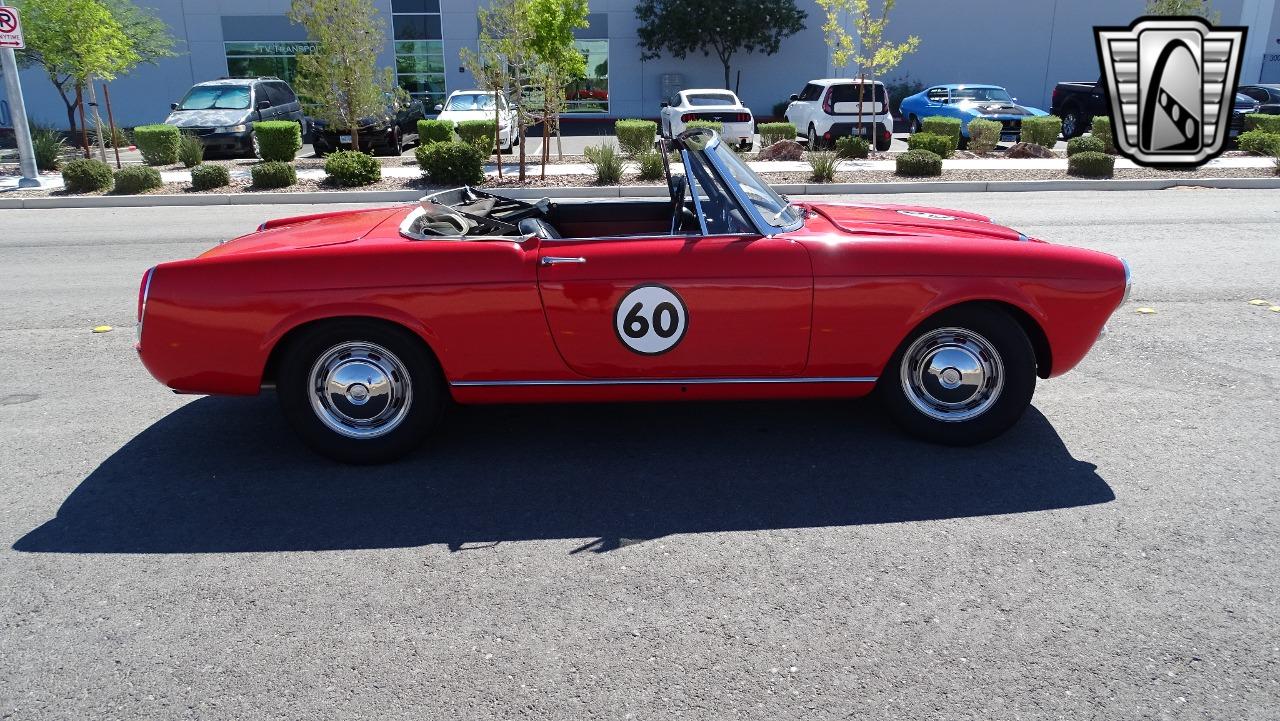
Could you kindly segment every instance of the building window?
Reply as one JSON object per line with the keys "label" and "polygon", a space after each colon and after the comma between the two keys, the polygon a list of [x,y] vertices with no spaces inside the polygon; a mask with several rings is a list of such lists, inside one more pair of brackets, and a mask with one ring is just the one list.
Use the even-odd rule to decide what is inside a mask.
{"label": "building window", "polygon": [[286,41],[274,42],[260,41],[248,42],[224,42],[229,77],[245,77],[276,76],[292,84],[296,76],[297,66],[297,55],[312,52],[315,43],[298,41]]}
{"label": "building window", "polygon": [[446,94],[444,75],[444,57],[439,0],[392,0],[392,24],[396,62],[397,83],[412,96],[424,99],[428,108],[443,102]]}
{"label": "building window", "polygon": [[608,113],[608,59],[609,39],[578,39],[573,42],[578,51],[582,53],[586,61],[586,72],[584,78],[571,82],[566,87],[566,113]]}

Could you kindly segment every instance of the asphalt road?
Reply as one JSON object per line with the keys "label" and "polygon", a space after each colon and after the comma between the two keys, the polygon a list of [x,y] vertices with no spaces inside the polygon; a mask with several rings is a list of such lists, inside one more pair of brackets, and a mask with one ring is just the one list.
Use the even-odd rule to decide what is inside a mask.
{"label": "asphalt road", "polygon": [[1276,719],[1280,705],[1280,425],[1280,314],[1245,302],[1254,297],[1280,302],[1280,195],[1273,191],[1174,190],[1161,192],[892,196],[987,213],[1030,234],[1128,256],[1137,278],[1133,299],[1113,318],[1110,334],[1074,373],[1040,384],[1033,408],[1011,433],[982,447],[950,450],[906,440],[871,402],[460,409],[423,451],[396,465],[365,469],[337,466],[311,455],[285,430],[273,400],[174,397],[147,376],[130,348],[138,277],[153,262],[190,256],[269,217],[306,212],[305,206],[0,211],[0,653],[0,718],[879,719]]}

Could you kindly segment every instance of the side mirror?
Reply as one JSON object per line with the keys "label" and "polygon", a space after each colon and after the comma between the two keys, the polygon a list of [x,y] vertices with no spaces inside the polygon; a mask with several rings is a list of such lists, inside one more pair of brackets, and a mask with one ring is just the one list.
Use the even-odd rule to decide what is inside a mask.
{"label": "side mirror", "polygon": [[661,108],[665,108],[670,107],[670,105],[667,101],[663,101],[659,104]]}
{"label": "side mirror", "polygon": [[436,104],[434,107],[435,112],[439,112],[443,111],[443,105],[441,104]]}
{"label": "side mirror", "polygon": [[271,107],[271,102],[268,100],[259,100],[256,106],[258,110],[262,110],[267,109]]}
{"label": "side mirror", "polygon": [[799,95],[797,94],[792,94],[788,97],[790,101],[798,101],[799,99]]}
{"label": "side mirror", "polygon": [[176,111],[179,107],[178,103],[174,102],[170,103],[170,109],[174,111]]}
{"label": "side mirror", "polygon": [[1012,97],[1011,99],[1013,102],[1017,102],[1018,100],[1018,98],[1016,97]]}

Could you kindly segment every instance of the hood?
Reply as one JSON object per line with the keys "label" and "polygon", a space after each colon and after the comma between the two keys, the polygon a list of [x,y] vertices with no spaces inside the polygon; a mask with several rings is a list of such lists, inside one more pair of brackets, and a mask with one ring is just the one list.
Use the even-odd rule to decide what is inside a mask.
{"label": "hood", "polygon": [[1008,102],[991,101],[989,102],[967,102],[960,105],[967,111],[982,116],[1027,116],[1036,114],[1034,109]]}
{"label": "hood", "polygon": [[263,223],[258,231],[223,243],[202,254],[201,258],[239,254],[319,247],[353,242],[363,237],[391,214],[404,211],[403,207],[385,207],[375,209],[342,211],[269,220]]}
{"label": "hood", "polygon": [[181,127],[221,127],[242,124],[248,122],[252,111],[248,109],[208,109],[204,110],[184,110],[174,111],[169,114],[164,122],[166,124]]}
{"label": "hood", "polygon": [[969,238],[1016,241],[1029,239],[1018,231],[992,223],[988,217],[972,213],[931,207],[881,204],[815,204],[802,205],[824,217],[845,233],[861,235],[890,236],[898,235],[906,237],[947,235]]}

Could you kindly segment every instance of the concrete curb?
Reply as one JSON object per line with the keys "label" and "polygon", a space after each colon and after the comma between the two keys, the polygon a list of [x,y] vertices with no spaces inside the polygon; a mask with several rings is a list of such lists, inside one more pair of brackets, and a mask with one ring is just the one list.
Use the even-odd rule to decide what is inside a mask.
{"label": "concrete curb", "polygon": [[[773,186],[778,192],[789,195],[830,195],[930,193],[1089,191],[1126,191],[1161,190],[1181,186],[1227,189],[1280,189],[1280,177],[1260,178],[1043,180],[1037,181],[964,181],[815,184],[782,184]],[[0,197],[0,209],[91,208],[120,207],[240,205],[267,204],[386,203],[413,202],[424,194],[420,190],[381,190],[377,191],[329,191],[286,193],[252,192],[247,193],[117,196],[75,196],[8,198]],[[566,187],[493,189],[497,193],[519,199],[540,198],[553,194],[565,197],[584,198],[663,197],[668,193],[663,184],[650,186]]]}

